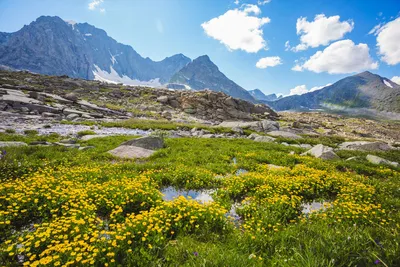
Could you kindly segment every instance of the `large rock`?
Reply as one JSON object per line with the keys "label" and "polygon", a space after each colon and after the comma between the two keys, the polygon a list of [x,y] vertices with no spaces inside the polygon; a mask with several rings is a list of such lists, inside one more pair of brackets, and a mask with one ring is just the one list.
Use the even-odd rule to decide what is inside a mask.
{"label": "large rock", "polygon": [[67,93],[64,97],[65,99],[75,102],[77,102],[79,99],[77,95],[73,93]]}
{"label": "large rock", "polygon": [[381,164],[388,165],[396,167],[400,167],[400,164],[396,162],[392,162],[388,160],[382,158],[374,155],[367,155],[366,159],[370,162],[374,164]]}
{"label": "large rock", "polygon": [[302,137],[293,133],[284,131],[271,131],[266,133],[272,136],[278,137],[282,137],[292,139],[301,139]]}
{"label": "large rock", "polygon": [[339,145],[339,149],[344,150],[352,150],[371,151],[386,151],[394,149],[396,149],[386,143],[377,141],[378,142],[360,141],[355,141],[353,142],[345,142]]}
{"label": "large rock", "polygon": [[7,141],[3,141],[5,142],[0,142],[0,147],[9,147],[13,146],[14,147],[27,146],[27,144],[23,142]]}
{"label": "large rock", "polygon": [[110,136],[111,135],[85,135],[81,137],[82,142],[83,141],[87,141],[95,138],[102,138]]}
{"label": "large rock", "polygon": [[274,142],[275,140],[275,138],[267,136],[258,136],[254,138],[254,141],[259,142]]}
{"label": "large rock", "polygon": [[318,144],[311,149],[301,155],[311,155],[317,158],[325,159],[326,160],[339,159],[339,156],[334,153],[333,148],[327,146],[321,145],[323,144]]}
{"label": "large rock", "polygon": [[123,143],[122,145],[127,146],[131,146],[140,147],[145,149],[154,150],[160,149],[164,147],[164,142],[162,138],[154,136],[145,136],[147,137],[143,137],[131,140]]}
{"label": "large rock", "polygon": [[147,149],[140,147],[133,146],[127,145],[122,145],[112,150],[108,151],[111,154],[117,157],[124,158],[134,159],[137,158],[145,158],[150,156],[154,154],[156,152],[153,150]]}

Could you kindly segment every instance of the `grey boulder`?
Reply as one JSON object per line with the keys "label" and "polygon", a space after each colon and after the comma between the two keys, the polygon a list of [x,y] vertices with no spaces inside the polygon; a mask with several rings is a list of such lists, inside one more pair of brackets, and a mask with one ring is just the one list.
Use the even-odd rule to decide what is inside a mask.
{"label": "grey boulder", "polygon": [[301,139],[302,137],[296,134],[290,132],[282,131],[271,131],[266,133],[268,134],[275,137],[282,137],[292,139]]}
{"label": "grey boulder", "polygon": [[376,141],[377,142],[361,141],[355,141],[353,142],[345,142],[339,145],[339,149],[344,150],[352,150],[371,151],[386,151],[394,149],[396,149],[384,142]]}
{"label": "grey boulder", "polygon": [[321,145],[323,144],[318,144],[311,149],[300,155],[311,155],[317,158],[320,158],[326,160],[339,159],[339,157],[333,150],[333,148],[327,146]]}
{"label": "grey boulder", "polygon": [[400,167],[400,164],[396,162],[392,162],[383,158],[373,155],[367,155],[366,159],[371,163],[376,164],[380,164],[389,165],[395,167]]}
{"label": "grey boulder", "polygon": [[275,140],[275,138],[267,136],[258,136],[254,138],[254,141],[257,142],[274,142]]}

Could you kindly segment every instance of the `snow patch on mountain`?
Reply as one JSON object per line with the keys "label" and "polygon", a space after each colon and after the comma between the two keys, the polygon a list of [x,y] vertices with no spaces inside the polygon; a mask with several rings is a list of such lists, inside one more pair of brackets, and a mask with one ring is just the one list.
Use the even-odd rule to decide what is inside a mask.
{"label": "snow patch on mountain", "polygon": [[383,80],[385,85],[391,88],[393,88],[393,86],[389,83],[391,82],[386,81],[388,80]]}
{"label": "snow patch on mountain", "polygon": [[94,80],[115,84],[121,83],[125,85],[143,86],[156,87],[161,87],[162,85],[159,80],[159,78],[154,79],[147,81],[140,81],[136,79],[132,79],[125,75],[121,76],[115,70],[111,65],[110,68],[110,73],[106,71],[101,69],[96,65],[94,65],[95,70],[93,70]]}
{"label": "snow patch on mountain", "polygon": [[65,20],[66,23],[70,25],[71,25],[72,28],[75,29],[75,25],[78,23],[72,20]]}

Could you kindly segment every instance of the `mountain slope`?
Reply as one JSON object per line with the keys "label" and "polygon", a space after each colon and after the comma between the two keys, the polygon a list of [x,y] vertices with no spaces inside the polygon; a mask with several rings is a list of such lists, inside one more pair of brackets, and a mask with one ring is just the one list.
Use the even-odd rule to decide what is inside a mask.
{"label": "mountain slope", "polygon": [[400,86],[388,79],[367,71],[362,73],[342,79],[335,83],[320,90],[301,95],[289,96],[273,102],[268,102],[273,108],[279,111],[286,110],[292,110],[330,108],[360,108],[375,109],[381,111],[400,112]]}
{"label": "mountain slope", "polygon": [[0,64],[9,66],[16,69],[24,69],[43,74],[58,75],[66,75],[77,78],[105,80],[112,82],[123,82],[129,84],[139,84],[144,81],[156,85],[166,82],[179,70],[191,61],[190,59],[181,54],[168,57],[161,61],[157,62],[142,57],[130,46],[121,44],[109,37],[105,31],[86,23],[67,22],[58,17],[43,16],[15,33],[0,33]]}
{"label": "mountain slope", "polygon": [[183,68],[178,72],[171,78],[170,83],[186,85],[195,90],[210,89],[210,90],[223,92],[234,97],[254,102],[255,100],[250,94],[250,93],[226,77],[210,59],[206,54],[197,58]]}
{"label": "mountain slope", "polygon": [[258,89],[253,89],[255,90],[251,90],[247,91],[257,100],[264,101],[274,101],[279,99],[283,96],[279,96],[279,97],[275,94],[273,94],[265,95],[262,91]]}

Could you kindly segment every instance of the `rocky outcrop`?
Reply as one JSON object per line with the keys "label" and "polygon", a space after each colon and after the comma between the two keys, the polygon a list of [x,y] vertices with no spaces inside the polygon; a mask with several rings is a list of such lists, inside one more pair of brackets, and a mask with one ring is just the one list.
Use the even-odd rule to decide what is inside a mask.
{"label": "rocky outcrop", "polygon": [[250,121],[256,118],[267,118],[274,119],[278,117],[277,113],[265,105],[252,103],[244,100],[234,98],[229,96],[224,93],[206,90],[198,92],[188,91],[180,91],[176,92],[164,91],[158,93],[162,96],[157,97],[157,101],[162,104],[171,106],[172,108],[176,108],[186,113],[205,120],[221,121],[228,120],[239,120]]}

